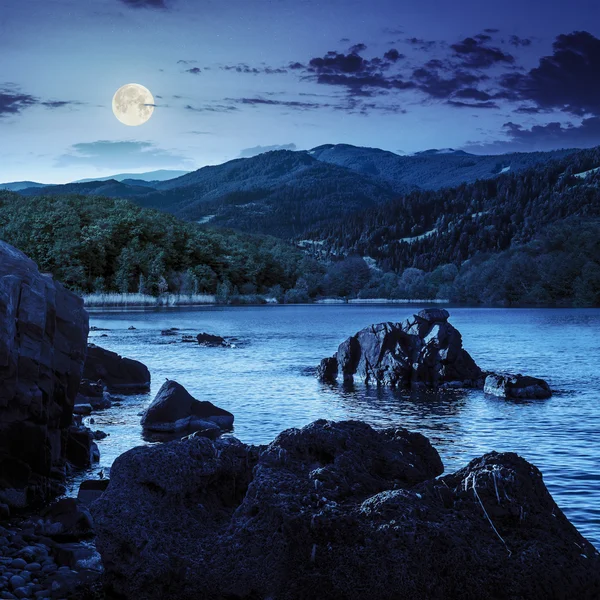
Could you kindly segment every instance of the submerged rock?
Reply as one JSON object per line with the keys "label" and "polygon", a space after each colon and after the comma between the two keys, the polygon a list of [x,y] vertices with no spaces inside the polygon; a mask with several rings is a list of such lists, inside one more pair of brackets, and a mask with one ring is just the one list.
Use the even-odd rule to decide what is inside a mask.
{"label": "submerged rock", "polygon": [[50,276],[41,274],[35,263],[10,245],[0,242],[0,502],[16,507],[22,507],[34,502],[48,500],[61,491],[65,473],[65,462],[67,449],[66,432],[72,421],[72,412],[85,358],[88,329],[88,316],[83,306],[83,300],[67,290]]}
{"label": "submerged rock", "polygon": [[96,382],[101,381],[107,388],[109,392],[133,393],[149,391],[151,379],[149,370],[145,365],[138,361],[124,357],[93,344],[88,344],[87,354],[82,378],[88,382]]}
{"label": "submerged rock", "polygon": [[214,405],[207,401],[200,401],[192,397],[183,386],[174,381],[167,380],[160,389],[153,401],[142,416],[141,423],[145,430],[157,432],[205,431],[208,436],[218,435],[222,429],[229,429],[233,426],[234,416],[229,412]]}
{"label": "submerged rock", "polygon": [[342,343],[333,357],[322,360],[317,372],[322,379],[331,381],[341,377],[346,382],[351,382],[358,378],[361,382],[382,384],[416,390],[434,389],[442,387],[482,387],[485,375],[462,345],[462,336],[448,321],[449,313],[443,309],[426,309],[402,323],[382,323],[365,328]]}
{"label": "submerged rock", "polygon": [[496,396],[517,399],[545,399],[551,397],[552,392],[547,382],[541,379],[519,374],[490,374],[485,378],[484,392]]}
{"label": "submerged rock", "polygon": [[332,598],[351,600],[388,600],[404,598],[479,600],[485,598],[541,600],[600,597],[600,560],[597,552],[565,518],[545,487],[539,470],[515,454],[488,453],[456,473],[435,479],[443,471],[440,457],[424,436],[400,428],[376,431],[364,423],[318,421],[303,428],[284,431],[267,447],[247,446],[234,439],[210,440],[200,437],[127,451],[114,462],[108,487],[91,508],[109,590],[124,597],[150,600],[175,596],[182,600],[200,598],[287,599]]}

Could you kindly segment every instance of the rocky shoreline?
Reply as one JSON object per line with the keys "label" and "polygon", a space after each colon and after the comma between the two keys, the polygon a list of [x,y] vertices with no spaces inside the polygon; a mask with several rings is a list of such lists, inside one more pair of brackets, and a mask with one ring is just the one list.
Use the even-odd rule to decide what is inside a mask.
{"label": "rocky shoreline", "polygon": [[[0,241],[0,598],[98,599],[110,596],[151,600],[174,597],[251,600],[311,598],[369,599],[418,598],[594,599],[600,597],[600,555],[566,519],[546,489],[540,471],[515,454],[489,452],[453,474],[446,475],[438,453],[424,436],[399,428],[376,430],[359,421],[336,422],[320,420],[302,428],[283,431],[269,446],[251,446],[221,434],[233,426],[234,414],[191,396],[179,383],[167,380],[141,418],[142,429],[164,443],[130,449],[116,460],[107,479],[83,481],[77,499],[61,497],[68,474],[99,459],[95,441],[106,434],[84,427],[82,417],[123,401],[114,395],[149,391],[151,375],[144,364],[88,343],[88,317],[80,299],[44,274],[23,254]],[[477,388],[508,399],[542,399],[552,394],[547,382],[529,376],[483,372],[463,347],[461,335],[448,321],[449,313],[442,309],[426,309],[403,323],[384,323],[367,327],[341,344],[334,356],[322,361],[318,372],[323,381],[397,386],[419,392],[449,388]],[[233,342],[206,332],[180,341],[215,347],[231,347]],[[168,329],[161,335],[179,337],[179,329]]]}

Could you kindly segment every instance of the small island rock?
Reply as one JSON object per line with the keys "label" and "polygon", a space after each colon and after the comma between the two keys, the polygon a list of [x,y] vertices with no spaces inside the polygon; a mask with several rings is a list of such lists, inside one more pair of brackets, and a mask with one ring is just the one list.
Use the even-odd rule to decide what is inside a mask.
{"label": "small island rock", "polygon": [[416,390],[436,389],[446,387],[482,387],[485,375],[462,345],[462,335],[448,322],[449,314],[445,309],[425,309],[402,323],[382,323],[365,328],[342,343],[333,357],[323,360],[318,369],[320,379],[332,381],[341,376],[346,383],[358,379],[364,383],[374,383]]}

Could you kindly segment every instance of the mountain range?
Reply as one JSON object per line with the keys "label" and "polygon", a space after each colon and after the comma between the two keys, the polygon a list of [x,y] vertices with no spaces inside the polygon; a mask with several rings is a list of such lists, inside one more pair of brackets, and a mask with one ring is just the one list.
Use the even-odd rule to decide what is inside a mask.
{"label": "mountain range", "polygon": [[474,155],[450,149],[427,151],[409,156],[401,156],[385,150],[340,144],[328,144],[306,151],[272,151],[254,157],[238,159],[215,166],[208,166],[172,179],[147,181],[114,178],[46,187],[33,187],[15,190],[25,196],[78,194],[128,198],[139,205],[169,212],[182,219],[250,232],[275,235],[286,239],[301,238],[306,232],[417,190],[436,190],[485,179],[491,179],[508,172],[517,173],[534,165],[565,156],[575,150],[486,156]]}

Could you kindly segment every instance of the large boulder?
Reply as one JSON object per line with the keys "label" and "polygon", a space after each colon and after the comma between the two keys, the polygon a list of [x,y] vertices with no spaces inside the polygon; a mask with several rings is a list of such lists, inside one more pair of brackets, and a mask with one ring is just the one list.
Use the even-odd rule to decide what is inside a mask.
{"label": "large boulder", "polygon": [[192,397],[183,386],[173,380],[167,380],[161,387],[153,401],[142,416],[141,423],[144,429],[148,431],[172,433],[184,431],[194,431],[205,430],[209,436],[220,433],[220,429],[230,429],[233,425],[234,417],[232,413],[218,407],[207,401],[200,401]]}
{"label": "large boulder", "polygon": [[526,376],[519,374],[505,374],[491,374],[486,377],[484,387],[485,393],[501,397],[516,399],[545,399],[551,397],[552,392],[547,382],[542,379]]}
{"label": "large boulder", "polygon": [[33,502],[45,501],[61,491],[64,478],[68,428],[71,424],[74,401],[77,393],[85,358],[88,329],[88,316],[83,307],[83,300],[67,290],[50,276],[41,274],[35,263],[13,247],[0,240],[0,501],[14,506],[24,506]]}
{"label": "large boulder", "polygon": [[89,382],[96,382],[101,381],[107,388],[109,392],[134,393],[149,391],[151,378],[148,368],[141,362],[121,356],[114,352],[102,348],[94,344],[88,344],[83,374],[83,379]]}
{"label": "large boulder", "polygon": [[374,383],[416,390],[435,389],[441,387],[482,387],[485,375],[462,345],[462,335],[448,322],[449,314],[445,309],[425,309],[402,323],[382,323],[365,328],[342,343],[333,357],[321,361],[318,372],[321,379],[331,381],[340,377],[347,383],[357,379],[365,383]]}
{"label": "large boulder", "polygon": [[200,437],[127,451],[114,462],[107,490],[90,506],[110,592],[122,597],[150,600],[162,598],[312,599],[385,600],[404,598],[480,600],[486,598],[541,600],[600,597],[600,561],[597,551],[569,523],[546,490],[539,470],[516,455],[491,453],[475,460],[457,473],[436,479],[443,469],[439,456],[424,436],[401,429],[376,431],[364,423],[318,421],[302,429],[283,432],[267,447],[247,446],[232,438],[213,441]]}

